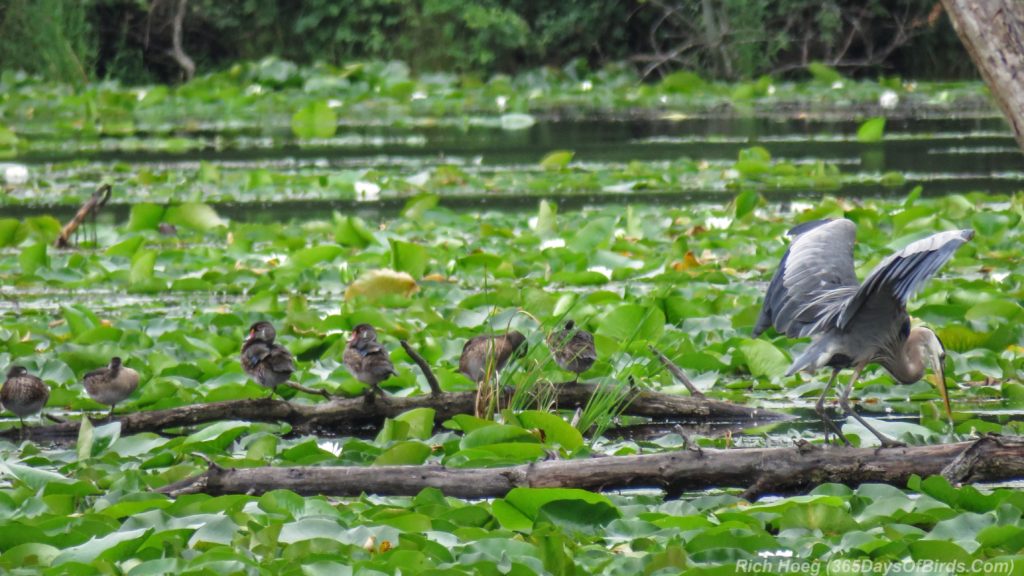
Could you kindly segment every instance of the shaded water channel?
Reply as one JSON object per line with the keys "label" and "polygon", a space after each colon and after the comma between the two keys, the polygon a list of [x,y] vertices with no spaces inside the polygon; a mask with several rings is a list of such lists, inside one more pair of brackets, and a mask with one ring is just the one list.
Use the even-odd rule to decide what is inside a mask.
{"label": "shaded water channel", "polygon": [[[238,170],[272,166],[275,170],[397,168],[422,171],[447,163],[481,171],[532,170],[543,155],[553,150],[572,150],[578,166],[621,166],[633,161],[666,162],[683,158],[725,166],[736,160],[739,150],[756,145],[765,147],[774,158],[795,164],[824,162],[853,177],[839,189],[823,192],[846,197],[902,196],[920,184],[926,196],[968,192],[1011,193],[1024,188],[1024,159],[1001,117],[889,120],[883,142],[867,144],[856,141],[857,122],[730,117],[631,121],[606,119],[539,123],[526,130],[510,131],[486,127],[448,128],[355,128],[322,143],[301,146],[284,136],[218,138],[214,135],[191,135],[207,142],[199,148],[178,154],[120,149],[34,154],[18,159],[43,176],[60,163],[73,159],[100,173],[116,163],[162,168],[190,168],[202,161]],[[383,195],[378,201],[362,202],[352,199],[292,199],[255,203],[239,201],[218,204],[218,211],[229,218],[243,220],[302,219],[323,214],[325,210],[355,211],[368,216],[393,214],[403,206],[406,198]],[[722,187],[680,191],[600,191],[555,197],[564,210],[594,204],[718,202],[729,192]],[[442,197],[442,204],[457,209],[535,209],[538,195],[488,190]],[[62,217],[73,213],[76,207],[46,203],[45,199],[37,204],[0,207],[2,213],[18,216],[47,213]],[[822,190],[761,190],[771,201],[821,197]],[[904,183],[885,186],[875,183],[879,175],[893,171],[903,175]],[[106,211],[120,221],[128,214],[125,206],[109,206]]]}

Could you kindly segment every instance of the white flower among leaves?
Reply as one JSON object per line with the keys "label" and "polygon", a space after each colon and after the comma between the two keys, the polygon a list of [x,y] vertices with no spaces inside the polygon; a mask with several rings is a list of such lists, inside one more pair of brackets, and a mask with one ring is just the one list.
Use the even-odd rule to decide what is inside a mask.
{"label": "white flower among leaves", "polygon": [[374,183],[365,181],[357,181],[354,185],[357,201],[375,201],[379,199],[381,188],[380,186]]}
{"label": "white flower among leaves", "polygon": [[885,109],[895,109],[899,102],[899,95],[894,91],[890,89],[884,91],[879,98],[879,106]]}

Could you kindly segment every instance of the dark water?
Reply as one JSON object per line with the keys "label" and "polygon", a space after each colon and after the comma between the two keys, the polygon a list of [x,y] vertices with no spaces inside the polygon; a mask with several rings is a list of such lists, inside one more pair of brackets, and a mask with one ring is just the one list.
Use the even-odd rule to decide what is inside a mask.
{"label": "dark water", "polygon": [[[282,165],[281,169],[314,164],[328,169],[407,166],[423,170],[449,161],[486,169],[533,168],[548,151],[563,149],[575,151],[575,163],[624,164],[633,161],[670,161],[684,157],[721,164],[735,160],[740,150],[753,145],[765,146],[774,158],[794,162],[826,161],[847,174],[874,177],[889,171],[901,172],[907,180],[904,185],[884,187],[874,184],[850,184],[829,193],[848,197],[901,196],[921,184],[927,196],[969,192],[1012,193],[1024,188],[1024,158],[1002,118],[899,119],[887,122],[885,141],[866,145],[855,140],[858,122],[729,117],[655,121],[592,120],[539,123],[526,130],[510,131],[487,127],[449,128],[364,128],[349,130],[321,146],[305,147],[283,138],[273,147],[256,147],[251,139],[221,140],[215,148],[211,134],[208,147],[179,154],[138,151],[116,151],[29,155],[17,161],[32,165],[33,172],[46,171],[49,163],[74,159],[102,166],[115,162],[140,165],[187,166],[202,161],[228,164],[234,168]],[[250,220],[310,217],[331,210],[377,215],[397,212],[405,200],[386,197],[377,202],[299,200],[282,203],[224,203],[217,209],[228,218]],[[674,193],[598,193],[557,199],[564,208],[607,203],[680,203],[722,200],[722,190],[703,190]],[[503,196],[487,194],[442,198],[444,204],[455,209],[535,209],[537,197],[514,194]],[[14,216],[46,213],[63,216],[73,213],[73,207],[47,206],[3,207],[0,211]],[[770,200],[820,197],[821,190],[765,192]],[[125,208],[108,207],[106,212],[121,220],[127,213]]]}

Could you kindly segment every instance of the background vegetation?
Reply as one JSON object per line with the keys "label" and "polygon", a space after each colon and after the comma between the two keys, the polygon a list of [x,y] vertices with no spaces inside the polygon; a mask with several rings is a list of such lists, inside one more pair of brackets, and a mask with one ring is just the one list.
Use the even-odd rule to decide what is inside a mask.
{"label": "background vegetation", "polygon": [[[256,60],[272,54],[302,64],[320,61],[336,65],[354,59],[404,60],[417,72],[444,71],[474,72],[483,75],[549,66],[600,67],[610,62],[631,61],[646,75],[662,75],[684,68],[715,79],[749,79],[764,74],[798,74],[818,60],[848,73],[894,74],[916,78],[972,78],[975,72],[936,0],[871,0],[867,2],[803,0],[622,0],[542,2],[535,0],[418,0],[410,3],[396,0],[300,0],[242,0],[227,3],[216,0],[186,0],[181,28],[182,50],[194,60],[199,73],[225,68],[240,60]],[[0,0],[0,69],[18,69],[62,81],[114,79],[129,83],[178,82],[185,74],[172,53],[174,18],[183,0]]]}

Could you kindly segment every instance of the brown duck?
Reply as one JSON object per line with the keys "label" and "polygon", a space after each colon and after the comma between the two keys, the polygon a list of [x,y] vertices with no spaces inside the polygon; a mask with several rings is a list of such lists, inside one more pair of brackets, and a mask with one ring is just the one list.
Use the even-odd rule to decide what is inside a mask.
{"label": "brown duck", "polygon": [[134,370],[122,365],[121,357],[112,357],[108,366],[88,372],[83,379],[83,385],[89,396],[97,402],[111,406],[107,419],[112,419],[115,406],[130,396],[137,388],[139,381],[139,374]]}
{"label": "brown duck", "polygon": [[463,349],[459,364],[460,372],[476,383],[483,381],[486,375],[495,373],[501,370],[515,353],[521,356],[527,352],[526,337],[518,331],[512,331],[505,334],[492,334],[476,336],[467,341]]}
{"label": "brown duck", "polygon": [[377,341],[377,334],[374,328],[368,324],[360,324],[354,328],[343,355],[343,361],[348,370],[360,381],[370,386],[369,397],[376,393],[384,394],[378,383],[398,375],[389,356],[387,349]]}
{"label": "brown duck", "polygon": [[555,331],[550,334],[547,341],[556,362],[562,369],[577,374],[574,382],[578,381],[580,374],[590,369],[596,360],[596,349],[593,335],[589,332],[576,327],[573,320],[568,320],[564,325],[564,329]]}
{"label": "brown duck", "polygon": [[23,437],[25,428],[24,417],[40,412],[47,402],[50,395],[50,389],[41,379],[28,373],[27,369],[21,366],[15,365],[9,368],[6,380],[0,390],[0,401],[4,408],[18,416],[21,422],[21,433]]}
{"label": "brown duck", "polygon": [[284,346],[275,343],[276,331],[270,322],[260,321],[253,324],[250,328],[249,334],[241,349],[241,363],[244,370],[255,382],[271,390],[269,397],[273,396],[276,386],[288,382],[295,370],[293,356]]}

